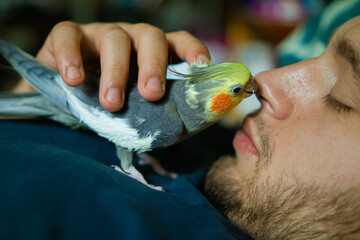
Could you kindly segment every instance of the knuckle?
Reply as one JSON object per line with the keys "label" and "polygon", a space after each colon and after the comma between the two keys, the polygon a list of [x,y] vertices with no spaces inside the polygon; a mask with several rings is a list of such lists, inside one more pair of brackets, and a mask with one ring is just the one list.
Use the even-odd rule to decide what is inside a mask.
{"label": "knuckle", "polygon": [[98,22],[94,21],[96,22],[92,22],[84,24],[83,23],[84,26],[97,27],[101,25],[103,23]]}
{"label": "knuckle", "polygon": [[120,78],[120,79],[124,78],[126,74],[125,73],[127,72],[127,68],[125,66],[117,64],[113,64],[109,67],[108,71],[113,75],[110,77],[115,78]]}
{"label": "knuckle", "polygon": [[78,24],[74,22],[70,21],[64,21],[57,23],[54,27],[53,29],[56,30],[71,28],[78,28]]}
{"label": "knuckle", "polygon": [[57,50],[58,49],[59,49],[63,50],[59,52],[60,54],[64,52],[64,50],[68,49],[69,43],[64,40],[60,41],[58,41],[56,45]]}
{"label": "knuckle", "polygon": [[128,70],[127,66],[119,64],[114,63],[108,65],[103,73],[106,77],[104,78],[109,79],[113,79],[116,81],[117,85],[118,86],[122,86],[127,79],[128,74]]}
{"label": "knuckle", "polygon": [[139,31],[139,29],[143,30],[147,29],[152,27],[153,26],[147,23],[138,23],[134,25]]}
{"label": "knuckle", "polygon": [[109,24],[111,25],[107,26],[105,33],[105,37],[109,38],[113,38],[117,39],[121,38],[122,39],[126,39],[130,40],[128,33],[121,28],[115,24]]}
{"label": "knuckle", "polygon": [[182,31],[178,31],[174,33],[180,37],[185,38],[189,38],[189,37],[193,38],[193,35],[187,31],[184,30],[180,30]]}
{"label": "knuckle", "polygon": [[69,60],[73,61],[75,55],[73,54],[77,51],[78,47],[75,43],[66,41],[67,40],[58,40],[54,46],[55,52],[55,57],[58,58],[58,57],[63,58],[67,58],[68,62]]}
{"label": "knuckle", "polygon": [[151,60],[147,65],[148,66],[143,66],[143,68],[141,70],[141,75],[144,76],[155,76],[159,77],[159,79],[165,79],[166,65],[160,61],[155,60]]}
{"label": "knuckle", "polygon": [[59,40],[56,44],[56,49],[61,51],[57,51],[57,54],[64,55],[70,54],[73,55],[74,51],[76,51],[79,47],[76,42],[72,42],[68,41],[65,39],[61,40]]}
{"label": "knuckle", "polygon": [[151,66],[150,70],[151,69],[154,72],[160,72],[165,68],[165,64],[164,61],[159,60],[161,59],[151,58],[153,59],[149,59],[149,66]]}
{"label": "knuckle", "polygon": [[152,33],[158,35],[165,35],[165,33],[159,28],[155,26],[145,23],[139,23],[135,25],[137,26],[136,27],[139,33],[140,32],[144,33],[144,32],[148,33]]}
{"label": "knuckle", "polygon": [[103,24],[104,23],[96,22],[92,22],[90,23],[82,24],[81,27],[82,25],[83,29],[89,31],[89,32],[94,31],[98,31]]}

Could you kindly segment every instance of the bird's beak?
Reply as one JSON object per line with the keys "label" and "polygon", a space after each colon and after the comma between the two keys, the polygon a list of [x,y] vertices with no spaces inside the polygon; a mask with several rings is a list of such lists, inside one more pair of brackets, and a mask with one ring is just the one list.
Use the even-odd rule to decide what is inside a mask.
{"label": "bird's beak", "polygon": [[256,92],[257,88],[257,84],[253,76],[251,76],[251,78],[246,85],[244,90],[245,92],[245,98],[246,98],[250,96]]}

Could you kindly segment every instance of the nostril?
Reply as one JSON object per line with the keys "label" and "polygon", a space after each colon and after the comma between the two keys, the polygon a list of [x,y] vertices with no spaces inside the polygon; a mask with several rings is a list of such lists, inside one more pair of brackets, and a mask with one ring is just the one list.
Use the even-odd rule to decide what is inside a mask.
{"label": "nostril", "polygon": [[269,112],[271,115],[275,115],[275,111],[272,100],[272,95],[268,93],[268,89],[267,86],[260,83],[261,84],[256,84],[256,88],[255,95],[260,103],[261,105],[261,110],[262,108],[265,112]]}
{"label": "nostril", "polygon": [[257,97],[261,105],[261,109],[262,109],[266,112],[267,112],[272,116],[276,118],[278,118],[274,115],[276,115],[276,112],[273,105],[264,97],[261,95],[256,94]]}
{"label": "nostril", "polygon": [[267,101],[263,96],[256,94],[255,95],[260,103],[261,103],[262,107],[263,107],[265,102],[267,102]]}

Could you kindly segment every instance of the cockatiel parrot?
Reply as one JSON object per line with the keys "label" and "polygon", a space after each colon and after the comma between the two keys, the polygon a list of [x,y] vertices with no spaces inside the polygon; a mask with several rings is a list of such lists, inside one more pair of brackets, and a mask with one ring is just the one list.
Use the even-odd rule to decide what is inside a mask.
{"label": "cockatiel parrot", "polygon": [[100,105],[99,98],[99,78],[97,74],[86,73],[85,83],[78,87],[70,87],[64,83],[59,73],[38,62],[32,57],[10,42],[5,40],[0,40],[0,52],[7,59],[14,69],[36,89],[39,93],[4,95],[0,96],[0,115],[43,116],[73,127],[84,125],[115,144],[117,149],[117,155],[121,162],[121,168],[117,169],[149,186],[159,190],[159,188],[149,185],[138,171],[132,166],[133,152],[143,153],[157,148],[170,146],[202,130],[216,122],[237,105],[247,96],[251,95],[253,90],[253,78],[248,68],[242,64],[232,63],[225,63],[217,65],[207,64],[199,62],[189,65],[188,74],[179,74],[180,81],[167,79],[165,96],[158,102],[148,102],[141,97],[136,86],[136,77],[129,77],[127,93],[124,106],[119,112],[109,112]]}

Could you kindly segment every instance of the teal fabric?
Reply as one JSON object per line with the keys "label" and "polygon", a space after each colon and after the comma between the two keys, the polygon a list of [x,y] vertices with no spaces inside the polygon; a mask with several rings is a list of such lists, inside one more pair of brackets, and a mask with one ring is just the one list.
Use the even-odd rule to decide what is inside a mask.
{"label": "teal fabric", "polygon": [[333,30],[337,28],[348,20],[352,18],[360,15],[360,1],[356,0],[336,0],[328,4],[321,13],[311,18],[304,24],[300,26],[284,41],[280,44],[277,50],[278,62],[279,66],[284,66],[295,63],[300,61],[319,56],[323,53],[332,34]]}

